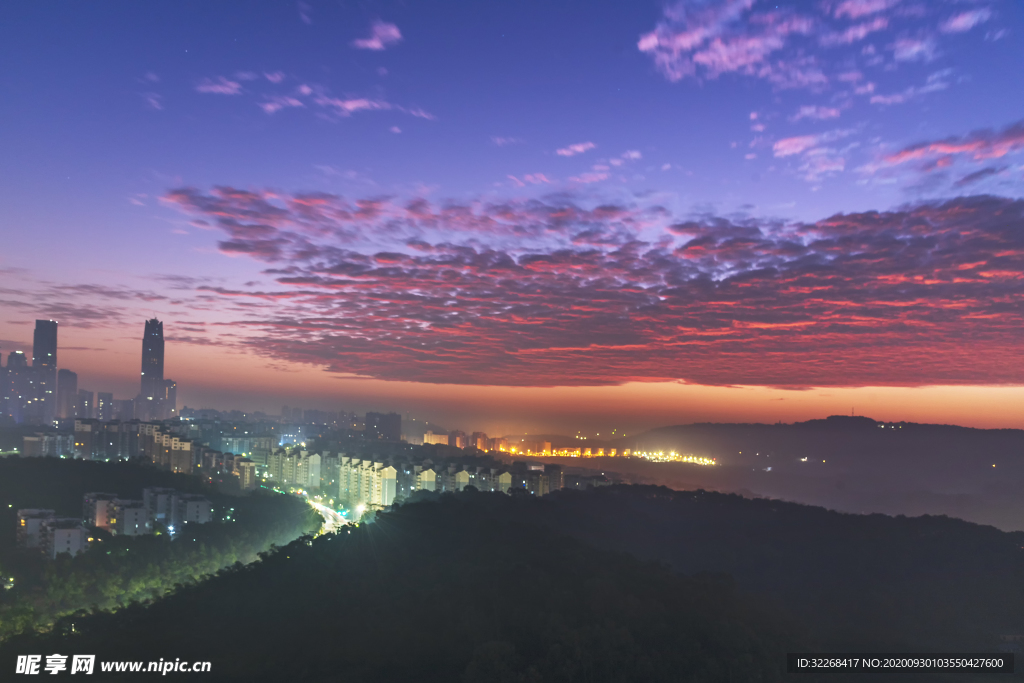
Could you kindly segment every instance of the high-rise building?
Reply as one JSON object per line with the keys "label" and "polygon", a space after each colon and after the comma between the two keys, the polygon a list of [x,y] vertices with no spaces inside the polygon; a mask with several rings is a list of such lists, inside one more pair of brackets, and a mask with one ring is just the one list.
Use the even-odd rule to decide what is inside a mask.
{"label": "high-rise building", "polygon": [[96,395],[95,414],[97,419],[104,422],[108,422],[114,419],[114,399],[112,393],[102,392],[98,392]]}
{"label": "high-rise building", "polygon": [[366,413],[365,422],[365,434],[368,439],[378,439],[392,441],[401,441],[401,418],[400,414],[394,413],[382,414],[384,413]]}
{"label": "high-rise building", "polygon": [[8,354],[5,380],[3,390],[6,405],[3,406],[4,414],[18,423],[26,421],[26,410],[33,396],[33,385],[31,372],[26,355],[20,351],[13,351]]}
{"label": "high-rise building", "polygon": [[258,484],[256,476],[256,463],[247,458],[243,458],[235,464],[239,479],[239,483],[240,487],[243,491],[254,490]]}
{"label": "high-rise building", "polygon": [[164,384],[164,342],[162,322],[154,318],[146,321],[142,346],[141,378],[140,405],[136,410],[143,412],[146,419],[161,418],[163,411],[161,404],[162,397],[166,395],[166,388]]}
{"label": "high-rise building", "polygon": [[82,419],[90,419],[94,417],[95,403],[94,392],[88,391],[80,388],[77,393],[77,404],[75,414],[76,417]]}
{"label": "high-rise building", "polygon": [[176,404],[176,381],[167,378],[163,383],[162,408],[163,409],[161,417],[165,419],[173,418],[178,416]]}
{"label": "high-rise building", "polygon": [[117,495],[112,493],[93,492],[84,494],[83,499],[83,517],[85,524],[99,528],[109,529],[116,518],[113,514],[114,503],[117,499]]}
{"label": "high-rise building", "polygon": [[436,434],[429,430],[424,433],[423,442],[425,444],[437,444],[448,445],[449,441],[449,435],[446,433]]}
{"label": "high-rise building", "polygon": [[2,359],[2,354],[0,354],[0,422],[13,417],[11,404],[12,400],[12,377],[8,368],[3,366]]}
{"label": "high-rise building", "polygon": [[55,369],[57,365],[57,334],[58,322],[50,320],[36,320],[33,342],[33,353],[32,366],[37,368],[46,367]]}
{"label": "high-rise building", "polygon": [[73,557],[88,548],[89,534],[80,521],[74,518],[50,518],[43,523],[42,546],[48,557],[55,559],[59,554],[66,553]]}
{"label": "high-rise building", "polygon": [[33,358],[32,363],[35,394],[31,412],[33,422],[52,423],[56,413],[57,367],[57,338],[58,322],[51,320],[36,320],[33,342]]}
{"label": "high-rise building", "polygon": [[57,374],[57,404],[56,417],[65,419],[75,417],[76,413],[75,411],[78,398],[78,378],[77,373],[66,369],[60,369]]}

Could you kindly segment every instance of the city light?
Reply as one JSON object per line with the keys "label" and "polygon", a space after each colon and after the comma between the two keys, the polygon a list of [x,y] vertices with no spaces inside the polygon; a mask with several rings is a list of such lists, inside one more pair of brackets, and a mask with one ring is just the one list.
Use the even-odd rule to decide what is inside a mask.
{"label": "city light", "polygon": [[713,466],[717,464],[717,459],[691,454],[681,454],[674,451],[635,451],[631,449],[624,449],[620,452],[616,449],[590,448],[580,448],[563,448],[551,450],[551,455],[555,457],[584,458],[598,458],[602,457],[619,458],[637,458],[655,462],[679,462],[707,466]]}

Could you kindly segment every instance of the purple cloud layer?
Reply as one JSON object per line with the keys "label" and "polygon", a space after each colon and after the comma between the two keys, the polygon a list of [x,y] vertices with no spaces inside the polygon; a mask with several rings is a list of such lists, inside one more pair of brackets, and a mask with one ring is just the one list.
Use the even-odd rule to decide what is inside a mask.
{"label": "purple cloud layer", "polygon": [[567,195],[494,202],[432,204],[425,199],[369,198],[356,200],[323,193],[293,194],[219,187],[209,190],[175,188],[164,199],[200,224],[222,230],[221,252],[260,261],[277,284],[269,288],[200,287],[203,295],[250,303],[250,312],[235,323],[249,329],[255,353],[389,380],[502,385],[600,385],[635,380],[678,380],[717,385],[827,386],[1024,383],[1024,363],[1019,352],[1024,298],[1024,201],[982,195],[920,204],[893,211],[838,215],[811,224],[698,215],[685,220],[656,205],[583,202]]}
{"label": "purple cloud layer", "polygon": [[963,33],[993,18],[989,7],[979,7],[939,19],[935,7],[898,0],[844,0],[840,2],[767,2],[755,0],[711,0],[707,2],[677,2],[667,6],[655,28],[639,37],[637,48],[651,57],[657,70],[674,83],[688,78],[715,79],[729,73],[768,80],[776,89],[803,88],[820,91],[839,78],[841,72],[832,73],[834,64],[842,64],[847,71],[851,62],[877,66],[887,61],[875,44],[859,45],[877,37],[894,64],[901,62],[932,62],[939,54],[938,38],[943,34]]}

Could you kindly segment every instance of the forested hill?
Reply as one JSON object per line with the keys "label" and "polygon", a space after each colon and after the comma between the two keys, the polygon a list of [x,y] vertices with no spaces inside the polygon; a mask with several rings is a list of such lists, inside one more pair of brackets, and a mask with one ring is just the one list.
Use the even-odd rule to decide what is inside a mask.
{"label": "forested hill", "polygon": [[503,494],[446,495],[441,503],[418,503],[377,515],[376,522],[336,534],[297,541],[252,566],[231,571],[145,608],[128,609],[112,615],[66,619],[61,628],[76,635],[14,640],[0,651],[0,667],[13,663],[15,653],[42,651],[96,652],[100,659],[177,657],[212,661],[215,681],[423,681],[481,683],[531,681],[644,682],[707,681],[780,681],[785,663],[777,654],[795,645],[784,622],[738,597],[729,580],[721,577],[684,578],[661,565],[641,562],[624,554],[601,551],[514,517],[518,508]]}
{"label": "forested hill", "polygon": [[[1024,429],[979,429],[948,425],[879,422],[862,416],[832,416],[828,418],[790,424],[714,423],[678,425],[659,428],[608,443],[613,447],[641,450],[674,450],[715,456],[725,465],[793,464],[803,457],[813,458],[831,455],[849,465],[928,466],[947,464],[980,456],[987,458],[986,465],[1014,466],[1024,471]],[[766,461],[766,453],[778,459],[774,464]]]}
{"label": "forested hill", "polygon": [[848,651],[852,648],[918,651],[997,647],[1001,635],[1024,633],[1024,532],[1008,532],[951,518],[845,514],[811,506],[702,491],[676,491],[654,486],[617,486],[585,491],[564,491],[529,504],[517,503],[516,518],[537,522],[603,548],[629,552],[640,558],[663,560],[682,573],[709,571],[733,575],[740,589],[763,597],[805,625],[821,647]]}
{"label": "forested hill", "polygon": [[[538,498],[474,492],[429,497],[377,515],[375,523],[318,538],[300,540],[246,568],[238,568],[145,608],[129,608],[116,614],[65,619],[60,628],[76,634],[12,640],[0,653],[0,666],[22,651],[93,652],[110,659],[176,657],[212,661],[217,680],[473,681],[783,681],[786,651],[984,651],[999,648],[999,635],[1018,633],[1024,608],[1024,535],[942,518],[916,519],[847,515],[805,506],[702,492],[675,492],[659,487],[617,486]],[[963,675],[888,678],[872,675],[873,680],[970,681]]]}
{"label": "forested hill", "polygon": [[823,506],[841,511],[917,515],[948,515],[1009,530],[1024,530],[1024,430],[964,428],[959,426],[877,422],[865,417],[834,416],[827,419],[790,424],[696,424],[665,427],[604,446],[646,451],[669,451],[718,458],[715,468],[620,458],[561,460],[564,465],[580,464],[618,473],[633,483],[663,484],[676,489],[704,489],[738,492]]}
{"label": "forested hill", "polygon": [[[15,578],[13,589],[0,592],[0,640],[29,629],[45,630],[58,618],[85,610],[119,610],[132,603],[154,601],[186,584],[201,581],[227,566],[255,561],[260,554],[319,528],[322,520],[304,501],[296,497],[265,492],[244,496],[222,496],[193,476],[175,474],[136,464],[77,461],[50,458],[0,459],[0,571],[5,578]],[[104,491],[138,499],[145,486],[160,486],[208,494],[213,505],[213,522],[191,526],[174,541],[167,535],[113,536],[103,531],[93,532],[96,539],[88,550],[73,558],[63,554],[52,560],[36,549],[14,548],[16,511],[20,508],[54,509],[58,515],[81,517],[83,492]]]}

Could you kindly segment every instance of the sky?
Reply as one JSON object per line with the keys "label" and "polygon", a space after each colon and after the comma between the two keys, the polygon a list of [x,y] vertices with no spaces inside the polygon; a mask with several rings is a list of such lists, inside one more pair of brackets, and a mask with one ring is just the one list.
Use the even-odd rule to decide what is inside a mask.
{"label": "sky", "polygon": [[29,349],[35,318],[60,321],[59,365],[79,372],[79,387],[129,398],[137,394],[143,320],[164,320],[167,376],[178,381],[179,405],[278,412],[282,403],[326,409],[393,410],[459,428],[504,432],[633,430],[694,421],[791,421],[853,411],[882,419],[1024,428],[1024,69],[1024,5],[1013,0],[883,0],[615,2],[272,2],[255,4],[155,1],[143,3],[6,3],[0,11],[0,354]]}

